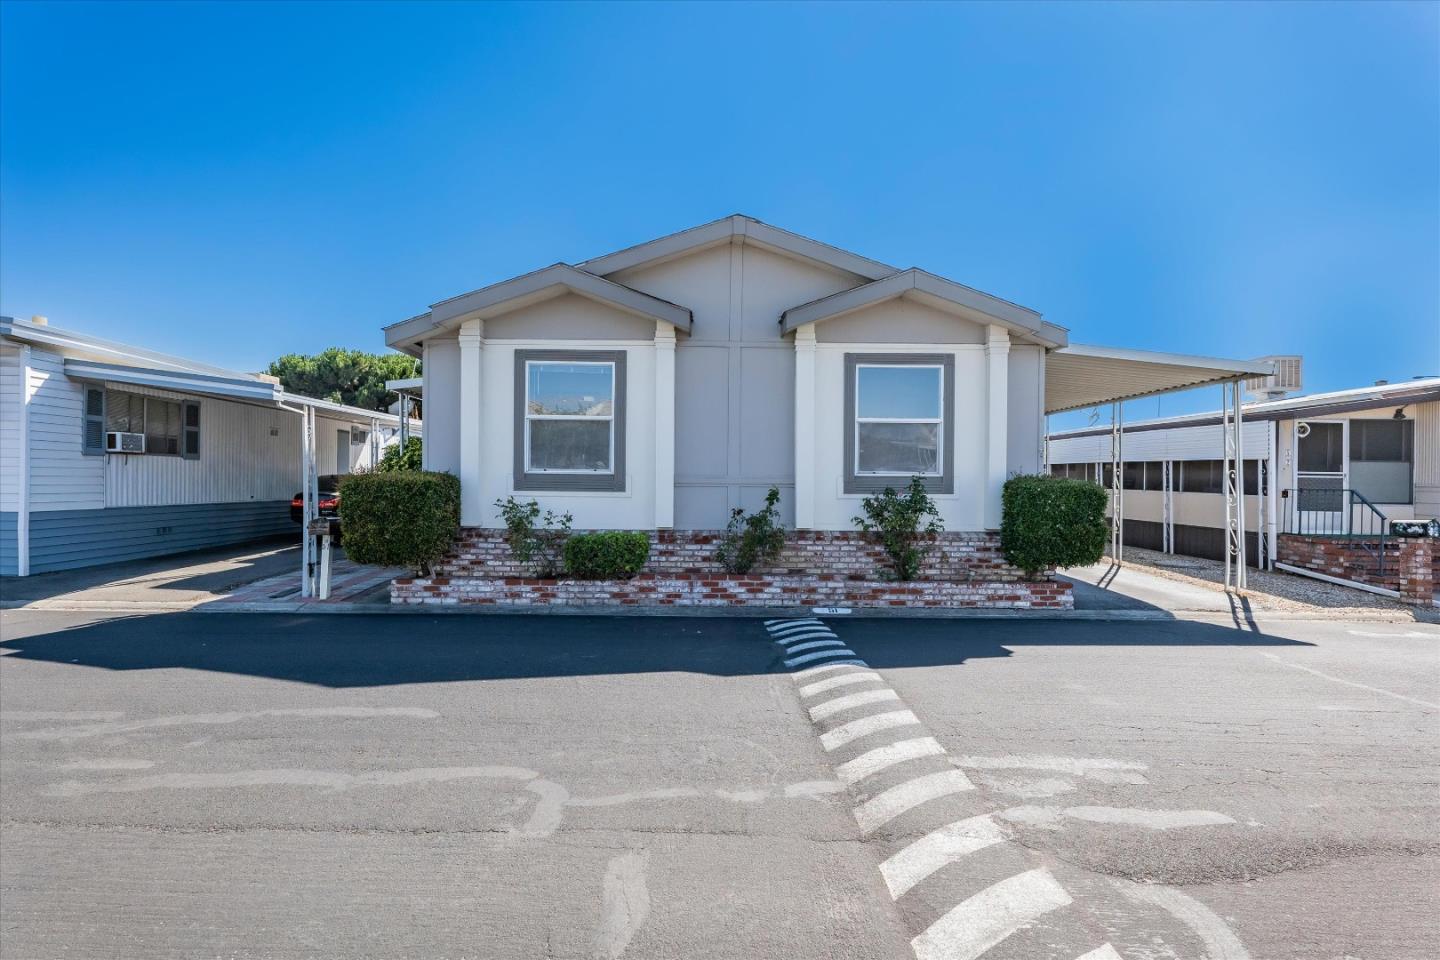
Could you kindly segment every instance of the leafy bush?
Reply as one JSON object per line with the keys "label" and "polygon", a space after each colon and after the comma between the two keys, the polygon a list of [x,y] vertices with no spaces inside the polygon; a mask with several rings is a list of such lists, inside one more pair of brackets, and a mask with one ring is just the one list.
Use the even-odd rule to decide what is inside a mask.
{"label": "leafy bush", "polygon": [[852,518],[852,522],[882,545],[890,560],[891,569],[884,573],[900,581],[913,580],[918,575],[921,564],[929,548],[926,542],[943,529],[938,509],[918,476],[912,478],[903,496],[888,486],[880,493],[865,498],[861,505],[865,515]]}
{"label": "leafy bush", "polygon": [[1054,568],[1092,564],[1101,560],[1109,534],[1105,513],[1108,495],[1105,488],[1090,482],[1046,475],[1018,475],[1008,480],[1003,486],[1001,544],[1007,561],[1035,578]]}
{"label": "leafy bush", "polygon": [[390,445],[385,451],[375,468],[379,472],[410,471],[419,471],[423,468],[422,441],[421,437],[411,436],[403,446],[398,443]]}
{"label": "leafy bush", "polygon": [[604,531],[573,535],[564,544],[564,558],[566,571],[576,578],[593,580],[626,579],[635,575],[642,569],[649,556],[650,542],[646,534],[638,532]]}
{"label": "leafy bush", "polygon": [[734,508],[722,541],[715,554],[716,560],[730,573],[747,573],[758,564],[773,562],[782,550],[785,542],[784,530],[778,524],[779,513],[777,507],[780,497],[778,488],[772,486],[766,495],[764,508],[747,516],[741,508]]}
{"label": "leafy bush", "polygon": [[460,480],[450,473],[397,471],[351,475],[342,482],[339,510],[347,556],[359,563],[406,566],[423,577],[445,555],[458,534],[460,523]]}
{"label": "leafy bush", "polygon": [[520,502],[512,496],[495,501],[507,529],[506,540],[517,560],[531,565],[533,574],[539,578],[558,578],[563,566],[563,548],[571,532],[572,516],[569,512],[559,516],[547,509],[542,516],[537,501]]}

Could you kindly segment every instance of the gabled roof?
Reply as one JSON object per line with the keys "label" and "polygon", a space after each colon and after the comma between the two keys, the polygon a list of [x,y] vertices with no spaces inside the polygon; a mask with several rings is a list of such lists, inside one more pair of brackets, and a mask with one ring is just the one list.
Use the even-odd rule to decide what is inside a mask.
{"label": "gabled roof", "polygon": [[600,276],[680,257],[704,248],[727,243],[736,238],[800,258],[809,260],[871,280],[895,274],[896,268],[770,225],[751,217],[737,214],[579,263],[577,268]]}
{"label": "gabled roof", "polygon": [[783,333],[789,333],[799,327],[832,319],[881,302],[904,296],[911,297],[943,310],[960,314],[977,322],[998,324],[1023,337],[1048,347],[1063,346],[1069,339],[1065,328],[1045,322],[1037,312],[916,268],[910,268],[875,281],[792,308],[783,313],[780,320]]}
{"label": "gabled roof", "polygon": [[689,309],[561,263],[432,304],[430,312],[384,327],[387,344],[414,353],[416,340],[432,335],[437,331],[457,327],[465,319],[490,317],[567,293],[574,293],[636,315],[665,322],[688,334],[694,320]]}

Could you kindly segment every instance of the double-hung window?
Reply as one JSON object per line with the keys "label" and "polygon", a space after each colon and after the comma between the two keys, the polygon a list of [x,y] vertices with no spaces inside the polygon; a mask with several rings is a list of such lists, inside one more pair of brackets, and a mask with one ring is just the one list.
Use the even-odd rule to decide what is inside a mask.
{"label": "double-hung window", "polygon": [[624,490],[624,353],[611,351],[521,351],[516,352],[515,489],[519,490]]}
{"label": "double-hung window", "polygon": [[933,492],[952,492],[953,384],[953,357],[948,355],[852,355],[846,355],[846,492],[863,492],[890,486],[899,487],[918,475]]}
{"label": "double-hung window", "polygon": [[143,454],[181,456],[187,459],[199,459],[200,404],[196,401],[179,401],[89,385],[85,389],[85,410],[82,449],[85,454],[104,455],[107,447],[106,438],[112,434],[139,434],[144,436]]}

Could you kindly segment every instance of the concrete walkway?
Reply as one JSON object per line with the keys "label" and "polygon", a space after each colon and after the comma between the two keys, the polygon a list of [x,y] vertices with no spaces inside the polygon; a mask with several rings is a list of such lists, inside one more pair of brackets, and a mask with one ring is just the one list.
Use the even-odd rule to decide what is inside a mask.
{"label": "concrete walkway", "polygon": [[299,546],[288,540],[252,543],[18,578],[0,577],[0,608],[30,607],[39,609],[100,607],[154,611],[187,609],[223,596],[247,584],[290,572],[298,582]]}

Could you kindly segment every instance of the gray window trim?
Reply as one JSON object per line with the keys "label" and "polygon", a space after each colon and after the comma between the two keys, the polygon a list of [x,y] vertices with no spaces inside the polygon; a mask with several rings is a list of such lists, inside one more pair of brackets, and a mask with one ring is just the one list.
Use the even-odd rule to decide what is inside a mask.
{"label": "gray window trim", "polygon": [[[556,350],[515,350],[514,372],[513,461],[514,489],[518,492],[568,491],[601,492],[620,492],[626,490],[626,459],[625,455],[627,426],[626,407],[626,351]],[[613,423],[615,432],[613,474],[559,474],[526,472],[525,448],[526,363],[532,361],[565,362],[611,362],[615,370]]]}
{"label": "gray window trim", "polygon": [[875,493],[889,487],[899,490],[909,482],[909,478],[859,475],[855,471],[856,366],[861,365],[904,365],[925,364],[942,366],[944,383],[942,438],[942,475],[921,478],[927,491],[933,494],[954,494],[955,387],[953,354],[903,354],[899,353],[861,354],[846,353],[844,357],[844,385],[843,423],[844,447],[843,490],[844,494]]}

